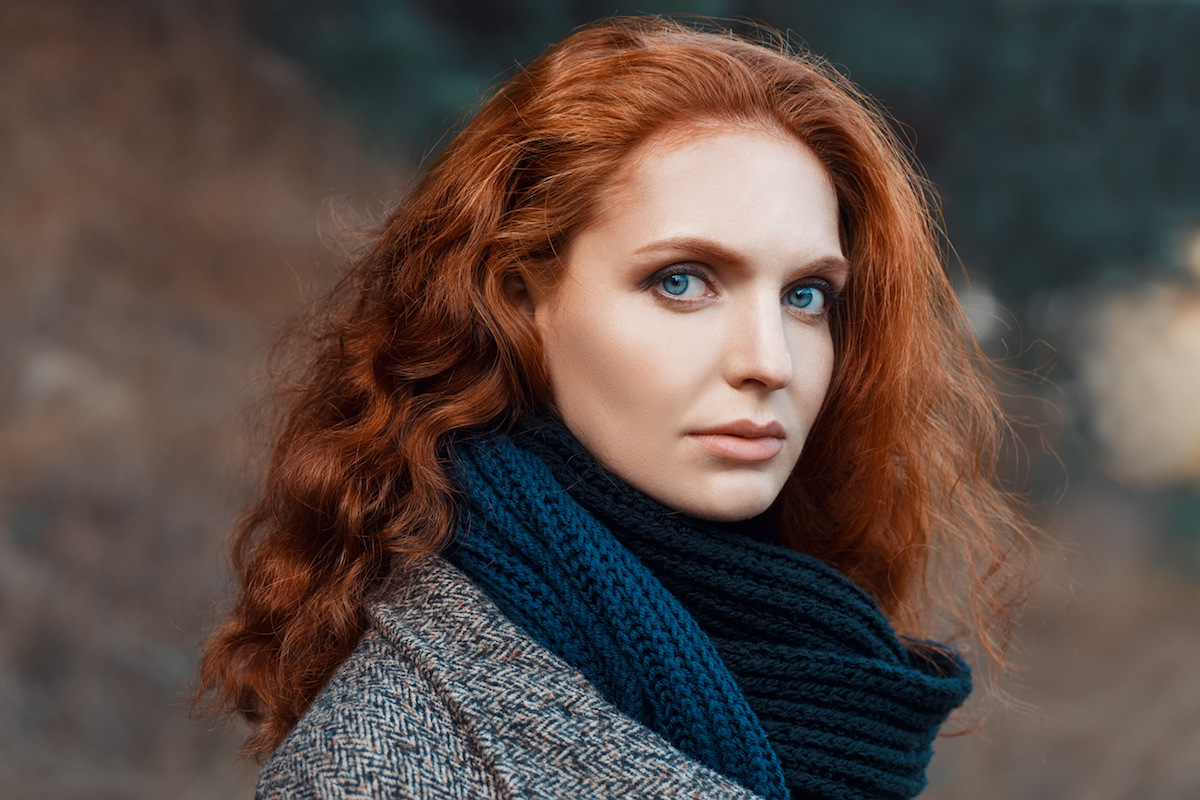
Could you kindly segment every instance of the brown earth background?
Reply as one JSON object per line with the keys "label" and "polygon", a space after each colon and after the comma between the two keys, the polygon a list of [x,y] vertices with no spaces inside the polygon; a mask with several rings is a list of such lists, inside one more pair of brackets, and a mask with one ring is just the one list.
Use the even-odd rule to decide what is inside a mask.
{"label": "brown earth background", "polygon": [[[227,582],[223,544],[253,481],[243,413],[263,391],[264,350],[282,326],[332,281],[340,264],[332,206],[343,202],[360,212],[376,208],[402,184],[406,168],[368,157],[353,130],[316,102],[302,72],[248,34],[232,3],[21,1],[0,3],[0,796],[7,798],[250,798],[257,767],[235,756],[241,729],[188,719],[186,694],[200,641]],[[1017,635],[1014,658],[1024,671],[1007,688],[1032,710],[994,711],[977,732],[939,741],[926,798],[1097,800],[1200,798],[1200,597],[1190,544],[1165,543],[1156,531],[1163,512],[1157,495],[1090,471],[1048,510],[1045,573]],[[1195,287],[1170,290],[1183,348],[1200,341]],[[1163,369],[1187,384],[1200,370],[1187,355]],[[1107,387],[1103,352],[1079,381]],[[1098,301],[1077,319],[1104,328],[1105,306]],[[1164,311],[1152,305],[1144,316],[1159,320],[1145,337],[1160,336]]]}

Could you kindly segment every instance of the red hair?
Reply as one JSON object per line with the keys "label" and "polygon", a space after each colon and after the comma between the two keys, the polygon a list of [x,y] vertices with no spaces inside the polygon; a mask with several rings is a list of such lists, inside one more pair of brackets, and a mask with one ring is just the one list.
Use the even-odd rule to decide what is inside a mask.
{"label": "red hair", "polygon": [[307,355],[309,367],[294,392],[279,396],[284,422],[275,440],[262,497],[243,518],[233,540],[233,563],[241,584],[235,607],[202,656],[198,695],[256,724],[245,749],[260,756],[277,747],[366,629],[365,604],[442,549],[454,532],[456,500],[445,464],[448,442],[457,431],[501,429],[551,400],[538,335],[504,292],[505,277],[516,274],[550,287],[562,271],[556,255],[593,216],[606,181],[636,145],[669,126],[702,123],[768,125],[802,140],[826,167],[837,191],[843,248],[852,266],[845,303],[833,320],[837,365],[827,400],[778,505],[784,544],[830,562],[872,594],[901,631],[922,636],[939,611],[966,621],[994,660],[1000,661],[1027,528],[1015,501],[996,481],[1005,424],[986,367],[944,270],[927,190],[880,112],[839,74],[815,58],[720,33],[700,32],[660,18],[608,20],[576,32],[503,84],[448,146],[353,266]]}

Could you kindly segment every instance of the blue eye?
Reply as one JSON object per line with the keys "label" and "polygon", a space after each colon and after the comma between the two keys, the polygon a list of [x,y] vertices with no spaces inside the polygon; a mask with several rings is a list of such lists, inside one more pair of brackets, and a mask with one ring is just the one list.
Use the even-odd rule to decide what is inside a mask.
{"label": "blue eye", "polygon": [[828,301],[825,290],[820,287],[809,285],[794,288],[787,293],[786,297],[789,304],[808,313],[817,314],[823,312],[826,308]]}
{"label": "blue eye", "polygon": [[663,277],[657,282],[665,293],[673,297],[696,297],[704,292],[704,283],[699,279],[685,273],[677,273]]}

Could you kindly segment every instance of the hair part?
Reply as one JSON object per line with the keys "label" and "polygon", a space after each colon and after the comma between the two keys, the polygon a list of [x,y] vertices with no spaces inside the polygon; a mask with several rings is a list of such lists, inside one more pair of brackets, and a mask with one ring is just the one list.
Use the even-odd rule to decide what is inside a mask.
{"label": "hair part", "polygon": [[553,288],[572,235],[593,220],[606,188],[638,145],[657,132],[726,124],[760,126],[786,133],[808,146],[826,168],[837,192],[843,248],[852,266],[845,305],[832,317],[836,370],[826,401],[777,505],[783,543],[830,563],[872,594],[902,633],[922,637],[937,616],[960,619],[1000,664],[1030,537],[1017,502],[996,480],[1006,429],[988,371],[943,267],[929,190],[876,106],[817,57],[789,51],[782,36],[762,45],[727,33],[698,31],[660,18],[610,19],[579,30],[505,82],[439,156],[408,198],[396,207],[330,300],[318,334],[303,346],[308,366],[293,390],[276,396],[283,421],[274,442],[261,497],[248,511],[234,534],[232,557],[241,588],[230,614],[208,643],[200,668],[196,705],[240,714],[255,725],[244,749],[261,757],[277,747],[366,630],[366,604],[442,550],[455,533],[457,495],[445,465],[452,436],[502,428],[552,400],[539,340],[531,321],[507,297],[503,282],[513,275]]}

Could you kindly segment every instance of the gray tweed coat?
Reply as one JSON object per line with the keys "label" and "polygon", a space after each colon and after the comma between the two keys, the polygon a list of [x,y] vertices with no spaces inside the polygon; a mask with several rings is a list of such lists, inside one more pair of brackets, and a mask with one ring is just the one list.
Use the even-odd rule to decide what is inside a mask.
{"label": "gray tweed coat", "polygon": [[457,569],[439,558],[398,594],[372,606],[369,632],[260,772],[256,798],[610,798],[705,798],[753,800],[758,796],[693,760],[601,697],[582,675],[515,626]]}

